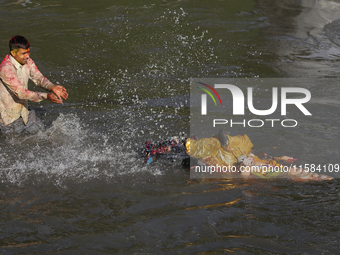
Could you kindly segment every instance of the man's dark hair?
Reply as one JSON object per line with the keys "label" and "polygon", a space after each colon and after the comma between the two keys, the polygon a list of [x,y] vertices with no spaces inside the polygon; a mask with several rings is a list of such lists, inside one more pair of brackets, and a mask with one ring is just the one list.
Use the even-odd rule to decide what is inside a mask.
{"label": "man's dark hair", "polygon": [[9,44],[10,51],[15,50],[17,50],[21,48],[24,49],[26,49],[30,48],[30,44],[26,38],[22,36],[18,35],[16,36],[14,36],[10,39]]}

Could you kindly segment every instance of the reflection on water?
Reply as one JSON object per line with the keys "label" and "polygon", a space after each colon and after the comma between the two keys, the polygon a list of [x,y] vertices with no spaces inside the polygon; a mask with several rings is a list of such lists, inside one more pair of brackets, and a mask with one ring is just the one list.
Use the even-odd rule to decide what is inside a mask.
{"label": "reflection on water", "polygon": [[[316,0],[302,0],[299,5],[294,1],[285,1],[276,4],[282,8],[275,9],[269,16],[269,21],[276,25],[268,27],[267,33],[272,35],[273,39],[273,48],[275,52],[279,57],[279,61],[276,67],[287,77],[338,77],[337,72],[339,68],[338,61],[340,54],[340,50],[337,39],[339,36],[339,31],[337,19],[339,19],[340,1]],[[259,7],[269,11],[272,7],[265,5]],[[265,0],[258,3],[267,4]]]}
{"label": "reflection on water", "polygon": [[[188,98],[190,77],[338,77],[339,57],[337,14],[339,1],[208,1],[151,1],[144,3],[137,1],[106,1],[94,2],[33,0],[12,2],[0,1],[0,54],[6,55],[8,39],[15,34],[23,34],[30,40],[32,47],[32,58],[48,78],[67,87],[71,97],[62,105],[52,105],[47,102],[31,105],[49,128],[45,131],[32,136],[0,136],[0,159],[0,254],[61,253],[65,254],[168,253],[207,253],[268,254],[277,253],[336,254],[339,243],[338,211],[339,189],[338,180],[320,183],[306,183],[272,180],[190,180],[188,171],[178,162],[158,162],[150,166],[145,166],[139,150],[147,140],[153,141],[182,132],[189,133],[189,115]],[[335,139],[339,134],[339,124],[337,93],[332,98],[320,97],[314,109],[324,120],[324,129],[314,125],[302,127],[307,133],[291,141],[292,133],[278,130],[266,130],[266,136],[273,138],[270,142],[263,138],[263,132],[249,130],[248,134],[260,150],[267,151],[280,144],[275,153],[293,153],[308,162],[312,158],[308,155],[309,137],[322,144],[322,160],[337,160],[338,150]],[[311,88],[312,92],[321,94],[331,92],[320,88]],[[238,134],[243,130],[229,130]],[[324,141],[331,141],[327,148]]]}
{"label": "reflection on water", "polygon": [[[133,252],[162,253],[195,253],[204,251],[219,252],[227,250],[243,253],[255,253],[270,252],[283,253],[304,252],[308,254],[328,253],[336,255],[338,227],[334,224],[338,217],[338,183],[302,183],[231,180],[186,184],[176,179],[166,181],[162,178],[161,177],[140,178],[138,184],[129,187],[132,183],[118,185],[93,183],[85,186],[75,185],[70,189],[36,188],[20,188],[9,186],[2,193],[2,211],[7,214],[6,223],[0,226],[6,234],[2,239],[2,251],[19,253],[24,252],[48,252],[59,251],[72,253],[85,252],[106,254],[120,252],[129,253]],[[226,190],[215,190],[222,185],[233,182],[233,187]]]}

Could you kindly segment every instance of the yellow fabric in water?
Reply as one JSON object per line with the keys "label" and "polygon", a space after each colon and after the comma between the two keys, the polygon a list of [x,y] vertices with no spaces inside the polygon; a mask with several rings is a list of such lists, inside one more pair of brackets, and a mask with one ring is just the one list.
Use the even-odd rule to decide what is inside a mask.
{"label": "yellow fabric in water", "polygon": [[240,135],[232,137],[227,135],[229,141],[229,145],[226,149],[222,148],[220,143],[218,139],[214,138],[203,138],[199,140],[188,139],[186,145],[187,153],[193,157],[202,159],[210,157],[218,161],[219,165],[223,166],[224,165],[233,165],[237,163],[237,158],[241,155],[246,154],[244,155],[249,155],[253,146],[248,136],[246,135]]}
{"label": "yellow fabric in water", "polygon": [[227,135],[229,142],[229,144],[227,148],[228,151],[232,152],[233,155],[237,158],[242,155],[246,155],[248,156],[251,152],[251,148],[254,146],[247,135],[243,135],[231,136]]}

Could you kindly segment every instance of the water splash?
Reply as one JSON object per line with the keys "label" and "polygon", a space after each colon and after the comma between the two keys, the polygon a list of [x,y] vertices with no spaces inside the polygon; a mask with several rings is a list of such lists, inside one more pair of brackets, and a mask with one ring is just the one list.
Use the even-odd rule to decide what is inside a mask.
{"label": "water splash", "polygon": [[80,183],[96,179],[101,179],[109,181],[121,176],[130,175],[141,172],[146,172],[156,175],[161,174],[158,168],[145,168],[142,157],[134,150],[128,147],[124,148],[121,141],[126,141],[128,134],[121,133],[119,136],[126,136],[120,139],[108,137],[108,134],[96,132],[84,124],[76,114],[61,114],[53,123],[51,127],[44,131],[33,135],[27,136],[15,135],[17,136],[6,137],[0,151],[0,177],[2,183],[10,183],[19,185],[28,184],[44,184],[49,183],[59,186],[63,186],[65,182],[70,181]]}

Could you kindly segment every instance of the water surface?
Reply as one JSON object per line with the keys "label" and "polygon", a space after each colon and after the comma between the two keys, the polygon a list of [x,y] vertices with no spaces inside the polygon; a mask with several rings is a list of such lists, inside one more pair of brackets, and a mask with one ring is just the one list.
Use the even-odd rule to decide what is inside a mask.
{"label": "water surface", "polygon": [[[64,85],[71,96],[63,105],[54,105],[47,102],[30,105],[49,128],[44,132],[29,136],[0,136],[0,209],[0,252],[4,254],[81,254],[182,253],[291,254],[336,254],[339,247],[339,183],[337,179],[329,182],[307,183],[272,180],[191,180],[187,169],[178,162],[159,162],[145,167],[139,150],[147,140],[154,141],[183,132],[190,133],[189,84],[191,78],[331,78],[338,79],[339,55],[338,1],[268,1],[264,0],[224,1],[102,1],[93,2],[54,0],[24,1],[0,1],[0,52],[3,57],[8,53],[8,40],[17,33],[28,38],[32,46],[31,56],[41,70],[51,81]],[[265,134],[257,130],[231,130],[233,135],[246,132],[254,144],[257,152],[265,151],[274,155],[293,154],[303,163],[312,162],[315,158],[322,163],[338,163],[339,104],[335,95],[334,99],[317,103],[318,116],[324,116],[324,120],[314,119],[316,123],[324,122],[324,126],[301,126],[302,131],[297,140],[292,132],[278,129],[266,130]],[[310,137],[322,145],[319,150],[309,144]],[[326,92],[323,88],[310,86],[317,93]],[[337,95],[338,91],[334,87],[330,94]]]}

